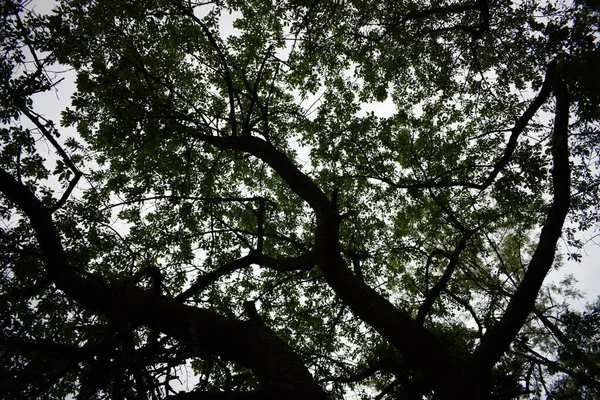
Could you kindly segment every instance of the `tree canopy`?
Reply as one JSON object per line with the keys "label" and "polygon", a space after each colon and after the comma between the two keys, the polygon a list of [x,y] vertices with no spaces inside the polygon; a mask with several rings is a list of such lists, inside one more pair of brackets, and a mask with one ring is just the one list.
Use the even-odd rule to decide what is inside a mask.
{"label": "tree canopy", "polygon": [[[562,296],[572,290],[571,284],[543,286],[547,273],[567,259],[580,259],[581,231],[598,226],[600,139],[598,127],[600,97],[598,35],[600,8],[592,0],[560,1],[446,0],[365,1],[361,0],[151,0],[145,1],[61,0],[50,14],[39,15],[28,1],[8,0],[2,3],[0,85],[0,248],[2,264],[0,279],[0,392],[5,398],[218,399],[494,399],[599,398],[600,392],[598,301],[585,312],[570,311]],[[60,122],[48,119],[37,95],[57,89],[63,73],[76,74],[77,88]],[[185,367],[198,379],[195,387],[179,392]]]}

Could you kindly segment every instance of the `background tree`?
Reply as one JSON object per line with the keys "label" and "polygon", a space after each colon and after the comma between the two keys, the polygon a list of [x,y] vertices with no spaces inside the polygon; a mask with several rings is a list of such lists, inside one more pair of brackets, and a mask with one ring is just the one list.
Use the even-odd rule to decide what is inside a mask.
{"label": "background tree", "polygon": [[[542,286],[546,274],[557,265],[556,248],[562,234],[572,250],[581,246],[576,231],[597,225],[598,179],[598,78],[589,67],[598,61],[598,11],[593,4],[474,2],[252,1],[197,2],[174,0],[131,2],[64,0],[51,15],[37,16],[16,0],[3,3],[2,44],[0,183],[2,217],[2,395],[14,398],[57,398],[73,392],[79,398],[342,398],[350,392],[367,398],[498,399],[545,397],[566,391],[589,397],[598,390],[597,335],[591,314],[572,313]],[[58,128],[35,108],[35,94],[52,89],[60,79],[49,72],[58,62],[77,71],[77,89],[62,124],[77,126],[78,137],[60,141]],[[192,392],[177,394],[171,386],[189,361],[200,382]],[[390,115],[366,111],[382,104],[394,105]],[[57,157],[44,160],[44,143]]]}

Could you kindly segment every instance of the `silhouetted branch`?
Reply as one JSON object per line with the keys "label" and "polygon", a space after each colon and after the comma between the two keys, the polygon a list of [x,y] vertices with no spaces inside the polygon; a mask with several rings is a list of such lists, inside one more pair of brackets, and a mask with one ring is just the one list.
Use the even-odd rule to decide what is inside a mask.
{"label": "silhouetted branch", "polygon": [[600,377],[600,366],[593,361],[554,324],[541,312],[537,309],[535,307],[533,311],[543,324],[554,336],[575,358],[578,362],[582,364],[596,377]]}
{"label": "silhouetted branch", "polygon": [[233,137],[238,136],[235,106],[235,97],[232,77],[227,60],[223,51],[217,42],[217,40],[208,27],[203,21],[194,14],[193,10],[187,8],[178,0],[170,0],[170,3],[199,26],[209,41],[211,45],[217,54],[221,62],[223,70],[223,77],[225,81],[229,98],[230,115],[229,116]]}
{"label": "silhouetted branch", "polygon": [[597,380],[586,374],[575,371],[565,367],[559,363],[551,360],[536,351],[522,341],[517,339],[515,343],[531,354],[515,352],[517,354],[537,363],[539,365],[543,365],[566,374],[585,385],[588,385],[593,387],[600,388],[600,381]]}
{"label": "silhouetted branch", "polygon": [[421,325],[423,325],[426,317],[434,303],[441,293],[446,287],[451,278],[458,263],[460,255],[466,247],[468,241],[476,231],[469,231],[463,235],[459,243],[452,254],[451,254],[449,263],[440,279],[428,294],[420,307],[416,318],[416,322]]}
{"label": "silhouetted branch", "polygon": [[202,291],[222,277],[235,271],[248,267],[253,264],[257,264],[261,266],[282,272],[293,271],[303,271],[308,270],[314,267],[315,263],[313,254],[309,253],[297,257],[275,258],[263,255],[253,251],[247,255],[239,259],[233,260],[210,272],[201,276],[185,291],[175,297],[176,300],[183,301]]}
{"label": "silhouetted branch", "polygon": [[57,202],[50,210],[52,213],[61,208],[66,202],[83,174],[75,165],[62,147],[47,128],[40,120],[41,116],[30,110],[26,105],[24,100],[16,94],[13,93],[13,97],[15,98],[15,102],[19,108],[42,133],[46,139],[50,142],[61,158],[73,173],[74,175],[70,181],[67,188],[61,197]]}
{"label": "silhouetted branch", "polygon": [[126,315],[131,326],[145,325],[152,330],[160,331],[184,343],[191,343],[198,354],[215,354],[239,363],[253,370],[260,384],[265,390],[283,398],[296,399],[311,398],[325,400],[325,396],[301,361],[288,346],[266,327],[222,316],[201,308],[187,306],[178,301],[135,286],[124,291],[120,287],[80,277],[71,269],[58,232],[48,211],[29,189],[0,168],[0,191],[26,214],[33,228],[41,250],[43,260],[49,275],[59,289],[88,309],[110,316]]}
{"label": "silhouetted branch", "polygon": [[556,106],[553,135],[551,144],[553,163],[552,177],[553,185],[553,200],[540,236],[538,244],[521,283],[512,297],[506,310],[500,321],[493,327],[487,331],[474,355],[472,367],[474,371],[488,371],[500,358],[505,351],[509,348],[510,344],[534,308],[536,299],[547,273],[552,268],[557,242],[561,235],[563,224],[569,209],[570,201],[570,175],[568,137],[569,108],[570,104],[568,89],[555,70],[551,69],[547,74],[544,86],[551,84],[556,98]]}

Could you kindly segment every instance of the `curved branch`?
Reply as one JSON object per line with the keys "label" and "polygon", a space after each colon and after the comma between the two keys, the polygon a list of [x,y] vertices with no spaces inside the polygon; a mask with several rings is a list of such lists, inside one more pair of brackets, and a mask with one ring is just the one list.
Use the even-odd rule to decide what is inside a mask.
{"label": "curved branch", "polygon": [[477,326],[478,332],[478,336],[480,339],[483,335],[483,325],[477,313],[473,307],[469,303],[469,302],[461,298],[455,294],[448,290],[445,290],[449,297],[457,303],[465,308],[470,314],[474,321]]}
{"label": "curved branch", "polygon": [[556,106],[552,144],[553,169],[552,173],[553,187],[553,200],[551,205],[536,248],[523,279],[512,298],[502,318],[494,327],[487,331],[474,355],[472,366],[474,373],[479,374],[490,370],[508,348],[529,315],[533,311],[538,293],[548,272],[552,266],[558,240],[561,235],[563,224],[569,209],[570,201],[570,175],[568,137],[568,124],[570,103],[568,90],[564,82],[557,76],[556,71],[550,71],[546,80],[551,82],[556,99]]}
{"label": "curved branch", "polygon": [[268,164],[298,196],[308,203],[315,213],[317,222],[315,237],[315,259],[327,283],[341,299],[358,317],[371,326],[402,353],[413,368],[422,372],[432,380],[431,384],[435,387],[443,387],[449,381],[448,372],[457,373],[463,370],[463,360],[458,359],[447,346],[433,334],[418,324],[406,313],[397,308],[385,298],[355,275],[348,267],[342,258],[340,245],[339,230],[340,217],[333,203],[310,177],[300,171],[288,157],[271,144],[257,137],[245,137],[239,138],[211,136],[202,134],[189,127],[183,127],[195,138],[222,149],[229,149],[247,152]]}
{"label": "curved branch", "polygon": [[326,399],[324,392],[319,388],[306,368],[290,347],[265,326],[222,316],[204,309],[184,305],[180,301],[134,286],[127,289],[78,276],[71,267],[62,246],[60,236],[48,211],[27,187],[17,181],[4,170],[0,168],[0,191],[26,214],[35,232],[41,251],[43,260],[49,275],[59,289],[88,309],[110,316],[126,317],[134,326],[143,325],[171,336],[183,343],[189,343],[197,354],[213,354],[244,365],[253,370],[263,388],[274,396],[291,399]]}
{"label": "curved branch", "polygon": [[387,177],[381,176],[369,167],[372,176],[366,176],[354,175],[357,177],[375,179],[380,181],[394,188],[401,189],[420,189],[443,188],[462,187],[483,190],[487,189],[495,180],[502,170],[508,165],[517,146],[518,139],[525,129],[529,122],[541,107],[547,100],[551,92],[550,75],[555,71],[551,68],[547,71],[545,79],[541,88],[537,95],[523,113],[517,120],[511,130],[511,134],[504,150],[503,154],[498,161],[494,164],[491,172],[483,182],[479,183],[460,180],[443,180],[437,181],[435,177],[430,180],[421,180],[405,178],[398,181],[394,181]]}
{"label": "curved branch", "polygon": [[331,211],[332,207],[331,203],[325,194],[314,182],[310,177],[300,171],[298,167],[284,154],[271,144],[264,140],[252,136],[240,138],[209,136],[202,134],[189,127],[183,127],[195,138],[222,149],[228,149],[246,152],[263,161],[276,171],[281,178],[285,181],[292,191],[309,204],[309,205],[317,214]]}
{"label": "curved branch", "polygon": [[[55,149],[64,162],[74,174],[73,179],[71,179],[66,190],[58,201],[50,210],[53,213],[62,207],[66,202],[83,174],[75,165],[62,147],[47,128],[40,120],[41,116],[29,109],[21,95],[16,92],[11,91],[11,95],[17,106],[21,111],[39,130]],[[52,122],[50,122],[44,119],[48,124]]]}
{"label": "curved branch", "polygon": [[[359,372],[350,374],[349,376],[344,376],[328,377],[318,380],[321,382],[327,382],[350,383],[358,382],[366,379],[381,371],[386,371],[393,372],[392,369],[399,369],[399,365],[395,363],[391,357],[386,357],[384,356],[375,362],[365,369]],[[399,371],[404,373],[407,371]]]}
{"label": "curved branch", "polygon": [[174,298],[181,301],[187,300],[195,294],[202,291],[222,277],[232,272],[248,267],[252,264],[257,264],[261,266],[283,272],[288,271],[305,271],[313,268],[315,264],[313,257],[310,253],[296,257],[290,257],[278,259],[253,252],[250,252],[247,256],[231,261],[212,271],[200,277],[186,290]]}
{"label": "curved branch", "polygon": [[249,267],[252,262],[250,255],[237,259],[224,264],[218,268],[201,276],[187,289],[175,297],[175,299],[182,302],[188,299],[197,293],[201,292],[211,284],[215,282],[220,278],[228,274],[237,270]]}
{"label": "curved branch", "polygon": [[551,77],[555,72],[554,68],[550,67],[546,74],[543,84],[538,94],[531,103],[515,124],[511,131],[511,135],[507,144],[503,155],[495,165],[494,168],[488,177],[478,188],[484,190],[492,184],[498,175],[508,164],[516,148],[518,139],[530,121],[540,108],[546,101],[550,95],[552,85],[551,84]]}

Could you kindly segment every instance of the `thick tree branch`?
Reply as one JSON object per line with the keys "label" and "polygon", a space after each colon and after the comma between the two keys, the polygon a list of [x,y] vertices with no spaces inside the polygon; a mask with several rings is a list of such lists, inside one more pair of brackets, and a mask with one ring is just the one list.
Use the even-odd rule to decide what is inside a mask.
{"label": "thick tree branch", "polygon": [[222,149],[229,149],[243,151],[248,153],[263,161],[273,168],[286,183],[290,188],[294,192],[301,198],[308,203],[311,208],[317,213],[322,212],[327,212],[331,210],[331,203],[323,191],[305,174],[301,172],[298,168],[290,159],[271,144],[257,137],[245,137],[241,138],[221,137],[205,135],[188,128],[191,135],[198,139]]}
{"label": "thick tree branch", "polygon": [[49,276],[53,279],[58,288],[87,308],[106,315],[124,317],[133,325],[143,325],[171,336],[183,343],[189,343],[198,355],[213,354],[242,364],[253,370],[264,390],[280,398],[299,399],[311,398],[322,399],[326,397],[301,361],[287,345],[265,326],[221,316],[210,311],[184,305],[179,301],[134,286],[126,289],[80,277],[70,267],[57,230],[48,211],[26,186],[18,182],[4,170],[0,169],[0,191],[26,214],[35,232]]}
{"label": "thick tree branch", "polygon": [[335,214],[317,217],[316,248],[317,262],[327,282],[341,299],[358,317],[371,326],[378,332],[393,346],[400,351],[408,366],[421,372],[430,379],[433,387],[440,387],[445,385],[445,380],[450,379],[448,371],[459,373],[462,369],[462,361],[455,358],[451,351],[426,329],[418,324],[406,313],[398,309],[386,299],[367,285],[349,269],[340,255],[338,229],[338,220]]}
{"label": "thick tree branch", "polygon": [[228,274],[237,270],[249,267],[253,263],[251,255],[248,255],[239,259],[236,259],[224,264],[218,268],[201,276],[187,289],[174,298],[179,301],[184,301],[207,288],[211,284],[215,282],[220,278]]}
{"label": "thick tree branch", "polygon": [[275,258],[264,255],[256,255],[255,259],[255,263],[263,267],[268,268],[282,272],[297,271],[308,271],[314,267],[316,262],[315,260],[314,253],[311,252],[295,257]]}
{"label": "thick tree branch", "polygon": [[545,278],[553,263],[557,242],[561,235],[563,224],[569,209],[570,199],[570,174],[568,140],[568,125],[570,101],[567,87],[554,70],[549,72],[546,81],[551,83],[556,99],[556,106],[552,144],[553,169],[552,173],[553,187],[553,200],[536,248],[522,281],[512,298],[501,320],[485,334],[480,345],[474,355],[472,366],[474,372],[482,373],[490,370],[508,348],[527,318],[534,308],[536,298]]}
{"label": "thick tree branch", "polygon": [[75,358],[81,360],[93,357],[96,353],[98,349],[89,344],[82,347],[76,345],[59,343],[48,340],[35,340],[16,338],[0,338],[0,345],[17,348],[24,354],[32,352],[40,352],[47,353],[48,357],[53,356],[59,356]]}
{"label": "thick tree branch", "polygon": [[239,138],[208,136],[189,129],[191,136],[222,149],[231,149],[247,152],[268,164],[288,185],[297,195],[309,204],[316,214],[317,224],[315,239],[315,260],[328,284],[342,300],[357,316],[376,330],[403,354],[412,366],[431,378],[433,386],[444,386],[446,381],[452,380],[447,371],[459,374],[463,369],[463,362],[455,358],[450,349],[426,329],[418,324],[406,313],[398,309],[386,299],[359,279],[348,267],[342,258],[339,237],[339,215],[333,204],[311,178],[300,171],[291,160],[272,145],[257,137],[247,137]]}
{"label": "thick tree branch", "polygon": [[45,290],[50,286],[51,282],[48,278],[42,278],[33,284],[29,286],[16,288],[7,292],[0,294],[0,300],[4,300],[10,302],[14,301],[18,301],[35,296],[41,293]]}
{"label": "thick tree branch", "polygon": [[366,368],[360,372],[352,373],[347,376],[343,376],[327,377],[320,380],[322,382],[327,382],[350,383],[359,382],[372,376],[379,372],[385,372],[392,373],[397,376],[405,375],[409,373],[391,356],[387,355],[384,355],[372,363]]}

